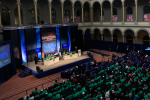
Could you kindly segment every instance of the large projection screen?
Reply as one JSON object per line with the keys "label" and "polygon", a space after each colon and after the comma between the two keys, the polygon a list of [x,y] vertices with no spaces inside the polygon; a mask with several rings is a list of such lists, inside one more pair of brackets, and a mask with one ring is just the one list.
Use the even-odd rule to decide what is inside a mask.
{"label": "large projection screen", "polygon": [[10,51],[10,47],[8,43],[7,45],[1,46],[0,47],[0,68],[1,68],[11,63],[11,58]]}

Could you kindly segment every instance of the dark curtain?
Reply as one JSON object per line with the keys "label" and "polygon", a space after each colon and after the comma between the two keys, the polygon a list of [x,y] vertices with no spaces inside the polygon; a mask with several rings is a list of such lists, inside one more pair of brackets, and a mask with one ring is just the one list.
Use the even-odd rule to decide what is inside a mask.
{"label": "dark curtain", "polygon": [[76,36],[77,46],[79,50],[80,48],[83,52],[84,48],[84,45],[82,32],[81,30],[78,30],[77,34],[76,32]]}
{"label": "dark curtain", "polygon": [[1,46],[8,44],[10,45],[10,49],[11,59],[11,63],[1,68],[0,69],[0,84],[4,83],[6,81],[12,77],[12,76],[16,74],[17,70],[16,72],[16,66],[15,62],[14,51],[13,43],[10,39],[9,41],[1,42],[0,45]]}
{"label": "dark curtain", "polygon": [[85,32],[85,50],[91,49],[90,48],[91,43],[89,42],[91,42],[91,38],[90,31],[88,28]]}
{"label": "dark curtain", "polygon": [[92,43],[94,49],[98,49],[105,50],[109,51],[109,47],[111,44],[112,51],[116,52],[116,48],[118,44],[119,48],[119,52],[122,53],[126,53],[126,49],[128,45],[130,49],[131,50],[133,51],[133,47],[135,47],[136,50],[142,50],[144,54],[146,54],[150,55],[150,52],[146,50],[145,50],[148,46],[149,48],[149,45],[135,44],[128,43],[116,42],[104,41],[98,40],[94,40],[92,41],[93,45]]}

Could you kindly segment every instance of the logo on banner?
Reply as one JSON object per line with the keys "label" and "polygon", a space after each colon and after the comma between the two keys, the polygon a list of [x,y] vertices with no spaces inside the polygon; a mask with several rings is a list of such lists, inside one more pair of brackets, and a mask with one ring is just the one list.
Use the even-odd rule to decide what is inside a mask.
{"label": "logo on banner", "polygon": [[79,21],[80,23],[80,17],[76,17],[78,23]]}
{"label": "logo on banner", "polygon": [[127,21],[129,22],[133,21],[133,15],[127,15]]}
{"label": "logo on banner", "polygon": [[[104,22],[104,15],[102,19],[103,19]],[[100,20],[101,22],[101,18],[100,16]]]}
{"label": "logo on banner", "polygon": [[144,21],[150,21],[150,15],[144,15]]}
{"label": "logo on banner", "polygon": [[113,21],[116,22],[117,22],[117,16],[113,16]]}
{"label": "logo on banner", "polygon": [[66,23],[69,23],[69,17],[65,17]]}
{"label": "logo on banner", "polygon": [[45,43],[49,42],[54,41],[56,40],[56,36],[54,35],[50,35],[48,36],[42,37],[42,43]]}

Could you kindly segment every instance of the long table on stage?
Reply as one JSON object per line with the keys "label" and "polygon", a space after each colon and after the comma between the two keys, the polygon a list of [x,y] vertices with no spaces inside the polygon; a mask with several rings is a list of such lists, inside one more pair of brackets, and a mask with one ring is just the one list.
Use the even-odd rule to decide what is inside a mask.
{"label": "long table on stage", "polygon": [[51,65],[55,63],[59,62],[59,57],[55,57],[57,58],[53,58],[52,60],[48,59],[44,60],[44,65]]}
{"label": "long table on stage", "polygon": [[74,58],[78,58],[78,53],[74,53],[76,54],[72,54],[66,55],[68,54],[63,55],[63,60],[74,59]]}

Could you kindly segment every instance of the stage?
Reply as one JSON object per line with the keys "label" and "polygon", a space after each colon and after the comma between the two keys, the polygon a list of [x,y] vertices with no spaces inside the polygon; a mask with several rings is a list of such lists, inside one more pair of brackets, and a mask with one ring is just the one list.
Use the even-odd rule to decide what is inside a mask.
{"label": "stage", "polygon": [[[36,77],[41,78],[55,73],[60,72],[66,69],[74,67],[76,65],[88,62],[89,61],[93,60],[93,57],[90,57],[86,55],[83,55],[77,58],[65,60],[61,60],[58,62],[49,66],[43,65],[42,66],[42,62],[38,62],[38,64],[35,64],[34,60],[33,62],[29,62],[28,64],[24,65],[25,66],[31,69],[32,71],[32,75],[34,75]],[[39,66],[42,70],[43,68],[43,72],[38,73],[36,70],[36,66]]]}
{"label": "stage", "polygon": [[[46,65],[42,65],[42,64],[41,60],[40,62],[37,63],[39,64],[35,64],[34,60],[33,62],[29,62],[28,64],[28,68],[32,69],[32,70],[36,71],[36,66],[39,66],[42,70],[43,68],[43,71],[49,70],[55,68],[59,67],[60,66],[61,66],[72,63],[78,61],[88,58],[90,58],[86,55],[83,55],[77,58],[65,60],[59,60],[59,62],[53,64],[48,66]],[[73,66],[72,65],[72,67],[73,67]]]}

